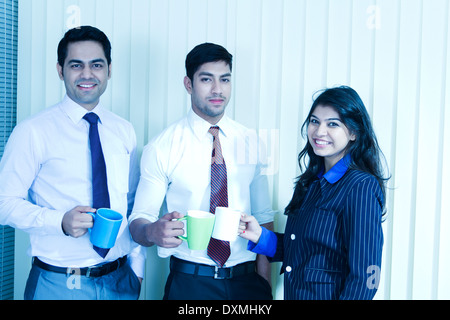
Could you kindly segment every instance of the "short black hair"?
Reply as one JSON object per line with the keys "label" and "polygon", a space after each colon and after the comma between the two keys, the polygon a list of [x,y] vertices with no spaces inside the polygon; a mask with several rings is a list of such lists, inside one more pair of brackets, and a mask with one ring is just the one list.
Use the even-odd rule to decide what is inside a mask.
{"label": "short black hair", "polygon": [[107,60],[108,65],[111,64],[111,44],[107,36],[100,30],[94,27],[90,26],[80,26],[67,31],[64,36],[59,43],[57,52],[58,54],[58,62],[61,67],[63,67],[68,53],[68,44],[81,41],[95,41],[101,44],[103,48],[105,56]]}
{"label": "short black hair", "polygon": [[195,73],[200,67],[202,65],[206,63],[213,62],[223,61],[227,63],[230,68],[230,72],[232,69],[232,62],[233,56],[223,47],[219,45],[211,43],[204,43],[199,45],[198,45],[190,51],[186,58],[185,67],[186,65],[186,73],[189,78],[193,82],[193,77]]}

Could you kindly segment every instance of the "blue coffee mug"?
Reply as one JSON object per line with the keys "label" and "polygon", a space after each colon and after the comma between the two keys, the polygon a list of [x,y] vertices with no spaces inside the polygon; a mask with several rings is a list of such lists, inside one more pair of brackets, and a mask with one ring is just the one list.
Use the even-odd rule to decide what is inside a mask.
{"label": "blue coffee mug", "polygon": [[121,214],[113,210],[106,208],[97,209],[96,213],[92,213],[88,212],[87,214],[89,214],[93,217],[94,221],[93,227],[89,229],[90,233],[90,240],[92,244],[100,248],[107,249],[114,247],[115,243],[123,218]]}

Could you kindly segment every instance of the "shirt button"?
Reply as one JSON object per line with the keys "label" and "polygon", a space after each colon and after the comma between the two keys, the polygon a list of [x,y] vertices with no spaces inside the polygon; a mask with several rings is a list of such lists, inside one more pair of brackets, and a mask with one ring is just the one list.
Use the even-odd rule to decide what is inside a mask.
{"label": "shirt button", "polygon": [[291,234],[291,240],[295,240],[296,238],[295,234]]}
{"label": "shirt button", "polygon": [[292,271],[292,267],[291,266],[287,266],[285,269],[286,272],[291,272]]}

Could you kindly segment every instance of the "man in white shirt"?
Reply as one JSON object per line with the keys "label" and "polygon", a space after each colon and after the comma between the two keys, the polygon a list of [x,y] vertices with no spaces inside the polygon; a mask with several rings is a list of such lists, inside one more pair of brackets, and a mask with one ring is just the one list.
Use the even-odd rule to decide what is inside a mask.
{"label": "man in white shirt", "polygon": [[[21,122],[14,130],[7,144],[0,166],[0,224],[8,225],[26,231],[30,236],[29,254],[33,257],[33,263],[25,290],[25,299],[138,299],[144,259],[139,246],[131,240],[126,215],[131,211],[139,175],[138,162],[136,158],[136,136],[131,124],[104,108],[100,101],[111,75],[111,45],[106,35],[96,28],[88,26],[68,30],[58,47],[57,71],[66,88],[66,95],[61,102]],[[107,187],[111,208],[124,216],[115,245],[104,258],[97,253],[90,242],[88,229],[93,227],[93,218],[87,212],[95,212],[97,208],[93,208],[92,172],[90,142],[90,124],[83,118],[88,112],[98,115],[98,130],[106,167]]]}
{"label": "man in white shirt", "polygon": [[[248,129],[223,114],[231,96],[231,83],[232,55],[224,48],[218,45],[207,43],[195,47],[187,56],[186,61],[187,75],[184,80],[185,88],[191,96],[192,108],[184,119],[170,126],[145,147],[141,161],[141,177],[136,194],[135,203],[130,219],[130,231],[135,241],[144,246],[158,245],[159,257],[171,257],[170,266],[171,271],[166,284],[164,299],[272,299],[270,281],[270,267],[265,256],[258,256],[255,263],[256,255],[246,250],[248,242],[241,238],[229,243],[230,254],[224,265],[219,265],[210,255],[209,250],[193,251],[178,237],[184,233],[184,223],[175,220],[186,214],[188,210],[210,211],[213,135],[209,131],[211,127],[218,127],[222,154],[226,166],[228,207],[254,215],[261,224],[273,229],[273,212],[268,191],[268,183],[260,156],[264,153],[260,151],[255,132]],[[162,206],[163,216],[159,219],[159,213]]]}

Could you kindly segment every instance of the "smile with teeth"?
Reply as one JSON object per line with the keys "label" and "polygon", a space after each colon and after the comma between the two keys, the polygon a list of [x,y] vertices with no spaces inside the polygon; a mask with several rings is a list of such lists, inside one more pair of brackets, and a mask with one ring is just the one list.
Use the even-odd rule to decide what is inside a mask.
{"label": "smile with teeth", "polygon": [[322,146],[329,145],[332,143],[324,140],[315,139],[314,141],[316,145]]}
{"label": "smile with teeth", "polygon": [[97,85],[95,84],[79,84],[78,86],[82,88],[91,88]]}

